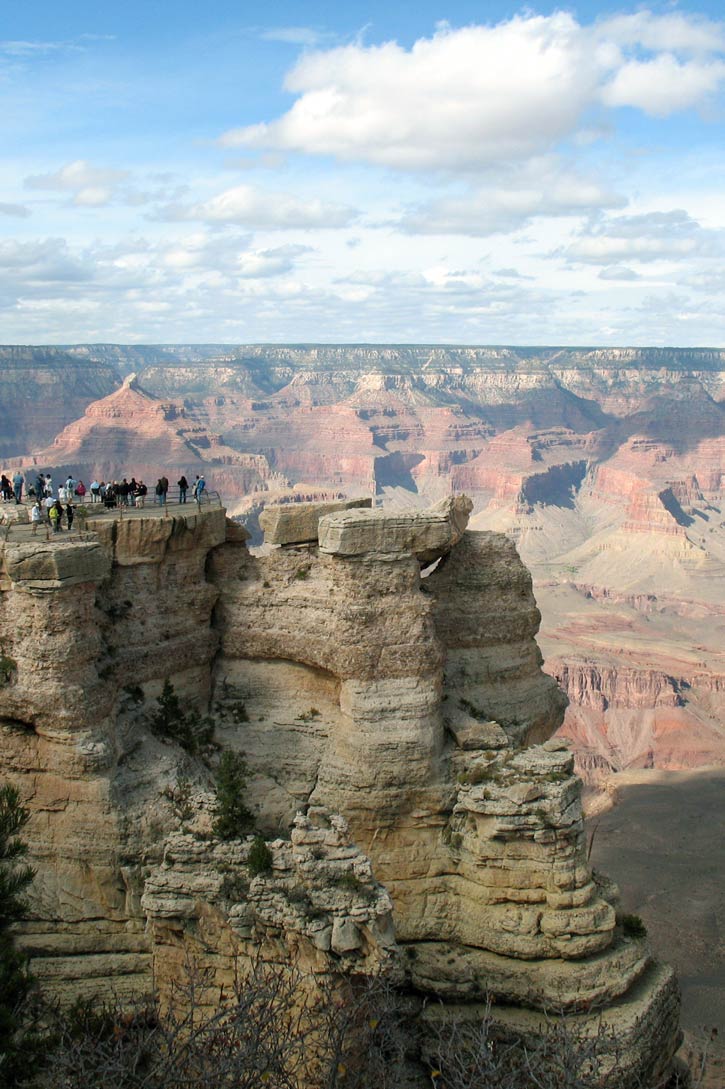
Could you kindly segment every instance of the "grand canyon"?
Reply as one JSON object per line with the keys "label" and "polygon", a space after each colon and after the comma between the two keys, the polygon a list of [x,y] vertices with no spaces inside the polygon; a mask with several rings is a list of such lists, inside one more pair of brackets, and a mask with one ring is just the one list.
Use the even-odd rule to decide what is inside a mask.
{"label": "grand canyon", "polygon": [[[221,494],[232,529],[202,526],[189,544],[196,565],[216,547],[210,580],[228,604],[224,655],[238,657],[231,602],[246,616],[260,607],[233,579],[230,548],[236,524],[249,538],[249,569],[255,585],[276,561],[263,537],[267,507],[291,512],[351,499],[370,502],[374,517],[412,523],[453,494],[471,497],[469,531],[502,542],[508,537],[533,577],[544,669],[570,701],[557,737],[571,745],[591,819],[589,852],[624,886],[625,904],[642,915],[660,952],[675,963],[684,981],[684,1025],[692,1031],[725,1011],[722,898],[709,874],[722,858],[717,805],[725,779],[725,352],[717,350],[324,345],[238,347],[213,345],[0,347],[4,407],[0,454],[5,473],[21,470],[30,484],[41,470],[86,481],[204,474],[210,490]],[[697,884],[695,915],[672,907],[672,883],[655,878],[667,870],[670,841],[651,834],[680,808],[693,823],[682,849],[702,852],[688,870]],[[344,812],[384,884],[395,892],[396,851],[377,857],[372,825],[345,794],[351,772],[341,771],[334,757],[324,804]],[[168,872],[145,892],[156,934],[165,930]],[[441,979],[443,951],[421,944],[421,966],[454,994],[461,984]],[[402,878],[403,940],[426,941]],[[338,714],[330,688],[293,674],[332,719]],[[428,575],[430,592],[456,594],[450,560]],[[631,812],[647,857],[629,858],[622,815]],[[138,539],[114,565],[144,564],[157,546]],[[496,682],[502,687],[520,684],[521,660],[513,653]],[[262,665],[250,667],[259,691],[278,692],[280,681],[266,682]],[[269,826],[288,803],[270,793],[266,801]],[[486,694],[489,716],[504,721],[494,694]],[[533,702],[552,699],[543,676]],[[691,925],[694,939],[678,947],[674,938]],[[546,729],[530,743],[547,737],[556,714],[549,706]],[[503,545],[485,561],[495,573]],[[299,663],[309,659],[298,650],[281,655]],[[221,684],[219,662],[205,687]],[[558,760],[555,740],[544,763]],[[448,549],[434,550],[425,560],[437,561]],[[241,657],[267,659],[265,648]],[[314,833],[300,824],[299,843]],[[334,676],[338,666],[319,660]]]}
{"label": "grand canyon", "polygon": [[724,762],[722,714],[725,689],[725,517],[722,513],[725,446],[725,352],[710,350],[622,349],[549,349],[339,346],[273,347],[110,346],[2,349],[4,422],[0,448],[7,470],[21,467],[31,481],[39,470],[99,479],[205,474],[209,487],[221,492],[230,514],[243,520],[259,543],[258,516],[265,504],[364,495],[386,508],[419,508],[450,493],[464,492],[474,500],[473,527],[506,532],[532,573],[543,618],[540,641],[548,667],[571,699],[564,730],[576,743],[579,766],[589,782],[632,768],[686,769]]}

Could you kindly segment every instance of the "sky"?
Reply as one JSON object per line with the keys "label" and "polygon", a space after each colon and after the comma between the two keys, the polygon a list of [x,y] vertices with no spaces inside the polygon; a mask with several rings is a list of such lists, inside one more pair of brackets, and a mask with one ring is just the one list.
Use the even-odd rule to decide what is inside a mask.
{"label": "sky", "polygon": [[0,337],[3,343],[313,342],[725,346],[725,25],[719,4],[627,6],[587,3],[566,7],[457,2],[238,2],[34,0],[5,6],[0,19]]}

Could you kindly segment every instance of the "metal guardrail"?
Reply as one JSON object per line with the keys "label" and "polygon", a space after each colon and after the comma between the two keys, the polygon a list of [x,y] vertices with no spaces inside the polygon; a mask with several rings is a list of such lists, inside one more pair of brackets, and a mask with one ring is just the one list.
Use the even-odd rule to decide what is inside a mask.
{"label": "metal guardrail", "polygon": [[[223,505],[220,493],[206,488],[197,498],[187,494],[186,502],[180,502],[179,488],[173,488],[165,494],[162,501],[155,495],[146,495],[144,505],[116,502],[108,505],[102,501],[90,502],[88,496],[74,498],[75,517],[72,530],[66,527],[54,532],[45,513],[34,534],[31,522],[21,522],[14,519],[7,521],[3,519],[4,508],[0,505],[0,543],[6,543],[12,539],[27,541],[42,539],[59,542],[65,540],[93,540],[95,536],[92,527],[93,521],[111,521],[133,516],[161,516],[165,518],[187,514],[205,509],[220,509]],[[15,510],[15,504],[11,502],[5,506],[11,510]],[[25,499],[22,505],[29,511],[30,504]]]}

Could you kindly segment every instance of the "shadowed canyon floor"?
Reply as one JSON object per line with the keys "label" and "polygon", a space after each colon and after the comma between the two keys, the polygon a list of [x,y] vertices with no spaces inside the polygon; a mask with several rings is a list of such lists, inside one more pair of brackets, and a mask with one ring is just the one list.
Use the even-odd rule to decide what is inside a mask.
{"label": "shadowed canyon floor", "polygon": [[725,769],[705,769],[694,772],[626,772],[611,783],[615,807],[589,822],[589,833],[593,838],[591,864],[604,869],[621,885],[624,910],[642,916],[654,951],[676,967],[683,993],[683,1025],[689,1041],[703,1038],[711,1028],[718,1028],[718,1038],[711,1046],[711,1084],[714,1089],[725,1084],[725,902],[722,885],[725,872],[725,838],[723,834],[723,801],[725,797]]}

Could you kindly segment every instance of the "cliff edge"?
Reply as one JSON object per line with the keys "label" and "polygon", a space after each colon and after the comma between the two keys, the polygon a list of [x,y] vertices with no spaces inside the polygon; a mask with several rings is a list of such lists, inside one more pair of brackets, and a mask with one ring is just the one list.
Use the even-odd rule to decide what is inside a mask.
{"label": "cliff edge", "polygon": [[[644,941],[625,935],[616,910],[616,890],[587,864],[578,779],[566,743],[550,739],[564,717],[565,697],[543,670],[535,638],[540,620],[528,574],[508,537],[465,530],[471,502],[458,496],[425,511],[388,514],[359,504],[294,505],[268,518],[266,555],[251,554],[244,530],[215,509],[169,518],[150,510],[135,517],[98,519],[93,532],[60,541],[5,542],[0,553],[0,766],[33,814],[27,832],[36,868],[32,915],[20,929],[38,977],[66,997],[111,989],[132,994],[154,979],[162,989],[170,984],[191,948],[224,985],[239,959],[282,948],[314,977],[386,972],[416,994],[442,1000],[423,1007],[422,1018],[468,1020],[481,1016],[489,995],[501,1030],[537,1032],[549,1010],[567,1011],[586,1032],[603,1023],[618,1043],[610,1083],[622,1088],[666,1071],[678,1042],[678,995],[672,971],[653,962]],[[213,782],[210,768],[149,728],[149,714],[167,679],[185,704],[213,714],[217,745],[243,754],[249,769],[247,800],[271,853],[271,869],[249,876],[250,839],[221,844],[212,834]]]}

